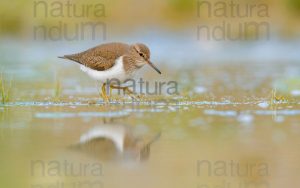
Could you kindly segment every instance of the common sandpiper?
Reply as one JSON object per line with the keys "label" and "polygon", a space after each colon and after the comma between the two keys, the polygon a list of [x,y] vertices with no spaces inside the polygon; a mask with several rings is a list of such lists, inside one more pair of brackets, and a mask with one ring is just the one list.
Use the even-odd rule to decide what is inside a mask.
{"label": "common sandpiper", "polygon": [[[101,94],[103,98],[106,102],[109,102],[109,97],[106,91],[108,80],[116,79],[122,83],[126,80],[133,77],[137,70],[138,70],[147,64],[149,65],[160,74],[161,74],[160,70],[150,61],[150,51],[148,47],[144,44],[138,43],[131,45],[123,43],[106,43],[76,54],[66,55],[58,58],[61,58],[71,60],[80,64],[81,70],[88,74],[90,77],[103,83],[102,85]],[[131,97],[135,98],[134,93],[127,87],[123,87],[109,84],[109,89],[122,89],[123,91],[128,93]]]}

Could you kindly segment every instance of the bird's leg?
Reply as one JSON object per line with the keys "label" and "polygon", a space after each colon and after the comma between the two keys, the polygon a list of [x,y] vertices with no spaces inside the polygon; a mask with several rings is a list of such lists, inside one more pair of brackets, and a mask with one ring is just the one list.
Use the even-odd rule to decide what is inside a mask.
{"label": "bird's leg", "polygon": [[123,90],[124,94],[125,93],[127,92],[129,96],[133,98],[133,99],[137,99],[141,98],[137,95],[135,95],[133,91],[132,91],[127,87],[118,86],[110,85],[110,88],[113,89],[119,89]]}
{"label": "bird's leg", "polygon": [[109,94],[112,95],[112,87],[110,85],[109,90],[110,91]]}
{"label": "bird's leg", "polygon": [[106,93],[106,84],[105,82],[102,86],[101,92],[102,90],[101,94],[105,102],[108,103],[109,102],[109,98]]}
{"label": "bird's leg", "polygon": [[150,152],[150,146],[160,138],[161,134],[162,133],[159,133],[157,134],[152,138],[148,141],[143,141],[140,139],[139,138],[135,140],[136,144],[138,145],[139,151],[139,156],[140,160],[144,160],[149,158]]}

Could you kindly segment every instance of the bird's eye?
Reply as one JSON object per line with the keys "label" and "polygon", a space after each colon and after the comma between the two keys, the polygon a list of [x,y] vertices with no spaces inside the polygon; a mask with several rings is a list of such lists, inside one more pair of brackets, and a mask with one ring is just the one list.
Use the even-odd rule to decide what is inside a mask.
{"label": "bird's eye", "polygon": [[140,56],[144,57],[144,54],[143,53],[139,53]]}

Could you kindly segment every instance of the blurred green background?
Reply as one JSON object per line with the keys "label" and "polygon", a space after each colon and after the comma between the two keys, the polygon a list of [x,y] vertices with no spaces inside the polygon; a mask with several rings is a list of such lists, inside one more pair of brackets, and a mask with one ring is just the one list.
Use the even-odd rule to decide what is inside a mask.
{"label": "blurred green background", "polygon": [[[78,11],[81,11],[81,5],[94,5],[100,3],[105,6],[105,16],[99,18],[107,24],[110,32],[117,33],[132,32],[142,27],[155,27],[174,30],[185,30],[189,28],[191,24],[199,23],[202,20],[197,17],[197,0],[169,0],[161,1],[157,0],[149,1],[128,0],[124,1],[118,0],[73,0],[69,2],[75,4]],[[32,25],[41,24],[50,26],[58,20],[68,23],[77,22],[81,18],[68,17],[66,14],[62,17],[55,18],[50,16],[45,19],[42,8],[39,8],[37,16],[34,18],[34,3],[40,1],[26,0],[20,0],[16,1],[0,1],[0,32],[2,36],[9,35],[32,39]],[[263,3],[268,4],[270,15],[269,21],[279,30],[279,34],[288,37],[294,37],[299,35],[300,21],[300,0],[271,0],[257,1],[242,0],[237,1],[240,5],[244,4]],[[82,19],[89,20],[93,21],[99,19],[92,13]],[[46,1],[50,10],[51,8],[51,3],[55,3],[60,2],[64,4],[69,1],[51,1]],[[66,5],[62,8],[66,11]],[[212,2],[219,2],[217,1],[209,1]],[[256,20],[256,17],[251,18]]]}

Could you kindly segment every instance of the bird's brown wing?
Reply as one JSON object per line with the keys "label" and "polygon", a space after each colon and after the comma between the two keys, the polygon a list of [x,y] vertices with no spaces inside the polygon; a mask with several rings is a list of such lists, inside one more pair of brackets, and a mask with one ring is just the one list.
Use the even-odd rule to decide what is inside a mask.
{"label": "bird's brown wing", "polygon": [[84,52],[80,53],[80,55],[79,62],[84,65],[90,68],[98,71],[102,71],[106,70],[110,68],[115,64],[115,60],[126,53],[129,49],[129,45],[121,43],[107,43],[109,44],[104,44],[90,49]]}
{"label": "bird's brown wing", "polygon": [[115,61],[113,60],[108,60],[104,58],[101,56],[86,56],[80,60],[80,63],[94,70],[101,71],[102,71],[106,70],[110,68],[114,65]]}

